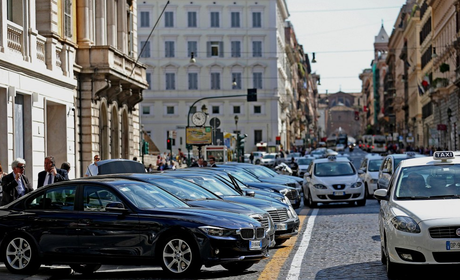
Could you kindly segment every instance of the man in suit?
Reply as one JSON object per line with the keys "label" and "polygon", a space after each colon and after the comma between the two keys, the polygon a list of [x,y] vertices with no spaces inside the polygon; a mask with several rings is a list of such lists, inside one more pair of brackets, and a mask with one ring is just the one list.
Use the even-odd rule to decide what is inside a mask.
{"label": "man in suit", "polygon": [[5,205],[10,203],[29,192],[33,191],[33,188],[27,177],[23,174],[26,162],[21,158],[17,158],[11,165],[13,172],[7,175],[2,178],[2,182],[3,196],[0,205]]}
{"label": "man in suit", "polygon": [[210,167],[217,167],[216,163],[215,162],[215,158],[214,157],[210,157],[209,160]]}
{"label": "man in suit", "polygon": [[45,170],[39,173],[38,176],[38,183],[37,188],[50,184],[62,181],[66,181],[69,180],[67,171],[63,169],[59,169],[55,167],[55,160],[53,156],[49,156],[45,158],[44,166]]}

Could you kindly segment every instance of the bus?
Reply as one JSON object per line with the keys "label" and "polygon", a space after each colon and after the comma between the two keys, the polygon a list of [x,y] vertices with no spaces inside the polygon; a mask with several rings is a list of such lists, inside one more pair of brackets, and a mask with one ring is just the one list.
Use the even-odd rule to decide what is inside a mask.
{"label": "bus", "polygon": [[343,144],[343,149],[347,149],[346,148],[348,145],[348,135],[344,133],[339,133],[338,135],[334,134],[333,134],[327,138],[326,143],[326,147],[330,149],[338,151],[337,150],[337,145],[339,144]]}

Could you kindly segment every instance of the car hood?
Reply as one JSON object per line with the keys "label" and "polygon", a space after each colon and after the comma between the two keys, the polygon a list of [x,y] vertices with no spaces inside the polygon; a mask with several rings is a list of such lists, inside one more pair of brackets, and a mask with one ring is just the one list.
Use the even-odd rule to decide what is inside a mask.
{"label": "car hood", "polygon": [[359,178],[358,177],[356,174],[355,175],[345,176],[340,176],[320,177],[315,177],[315,179],[314,184],[318,183],[329,184],[349,184],[357,182]]}
{"label": "car hood", "polygon": [[[263,199],[253,197],[237,196],[223,196],[223,199],[226,200],[234,202],[243,203],[258,207],[266,211],[273,210],[277,209],[278,202],[272,201],[270,201]],[[282,204],[284,208],[286,205]]]}
{"label": "car hood", "polygon": [[286,189],[290,188],[290,187],[283,185],[275,184],[271,183],[257,182],[243,182],[250,187],[266,189],[270,189],[275,190],[279,192]]}
{"label": "car hood", "polygon": [[456,219],[459,223],[459,218],[458,211],[460,203],[460,199],[438,199],[434,200],[416,200],[398,201],[393,210],[394,214],[397,216],[409,216],[413,218],[417,223],[424,221],[436,220],[441,219]]}
{"label": "car hood", "polygon": [[196,200],[194,201],[186,201],[187,204],[194,207],[202,207],[208,209],[212,209],[226,211],[235,213],[239,213],[247,215],[256,214],[265,214],[266,212],[259,208],[246,204],[239,203],[235,202],[219,200]]}

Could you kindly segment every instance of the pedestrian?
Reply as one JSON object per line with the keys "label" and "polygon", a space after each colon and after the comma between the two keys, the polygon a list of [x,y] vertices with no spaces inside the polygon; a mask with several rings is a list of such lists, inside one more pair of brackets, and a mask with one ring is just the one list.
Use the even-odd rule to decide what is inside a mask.
{"label": "pedestrian", "polygon": [[99,155],[95,155],[94,158],[94,162],[90,164],[87,168],[85,175],[85,177],[92,176],[94,176],[98,174],[98,170],[97,163],[98,161],[99,163],[100,159]]}
{"label": "pedestrian", "polygon": [[136,161],[137,163],[137,157],[135,157],[137,156],[133,157],[133,161]]}
{"label": "pedestrian", "polygon": [[22,196],[28,193],[33,191],[32,185],[24,174],[24,170],[26,163],[25,159],[18,158],[12,162],[11,166],[14,170],[10,174],[6,175],[2,178],[2,184],[3,195],[1,205],[5,205],[10,203]]}
{"label": "pedestrian", "polygon": [[153,165],[151,164],[150,163],[147,169],[147,173],[148,171],[149,173],[153,172],[154,168],[153,170]]}
{"label": "pedestrian", "polygon": [[214,157],[210,157],[209,160],[209,166],[212,167],[217,167],[217,166],[215,162],[215,158]]}
{"label": "pedestrian", "polygon": [[166,168],[165,167],[162,161],[161,160],[157,168],[157,171],[162,171]]}
{"label": "pedestrian", "polygon": [[253,164],[254,160],[254,155],[252,151],[249,157],[250,163]]}
{"label": "pedestrian", "polygon": [[55,163],[55,158],[52,156],[47,156],[45,159],[44,164],[44,168],[45,170],[38,173],[38,177],[37,188],[48,185],[48,184],[52,184],[56,182],[65,181],[69,180],[67,171],[63,169],[60,169],[56,168]]}
{"label": "pedestrian", "polygon": [[69,162],[63,162],[61,165],[61,169],[63,169],[67,171],[67,174],[69,174],[71,167]]}
{"label": "pedestrian", "polygon": [[156,165],[157,167],[161,165],[160,164],[162,161],[161,155],[158,155],[157,158]]}

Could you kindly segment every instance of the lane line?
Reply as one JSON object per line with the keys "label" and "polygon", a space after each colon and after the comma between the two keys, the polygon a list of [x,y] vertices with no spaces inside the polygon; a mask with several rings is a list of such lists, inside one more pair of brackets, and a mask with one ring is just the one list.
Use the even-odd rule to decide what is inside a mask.
{"label": "lane line", "polygon": [[308,248],[311,237],[315,219],[318,213],[319,209],[315,208],[313,211],[307,222],[306,229],[303,235],[300,245],[295,254],[288,273],[286,280],[295,280],[299,279],[303,259],[306,252]]}
{"label": "lane line", "polygon": [[[286,260],[293,249],[299,235],[292,237],[285,242],[282,246],[285,247],[278,249],[271,259],[267,264],[261,274],[258,278],[258,280],[270,280],[277,279],[282,268]],[[303,227],[306,216],[299,216],[300,222],[300,227]],[[301,228],[299,228],[299,232],[301,232]]]}

